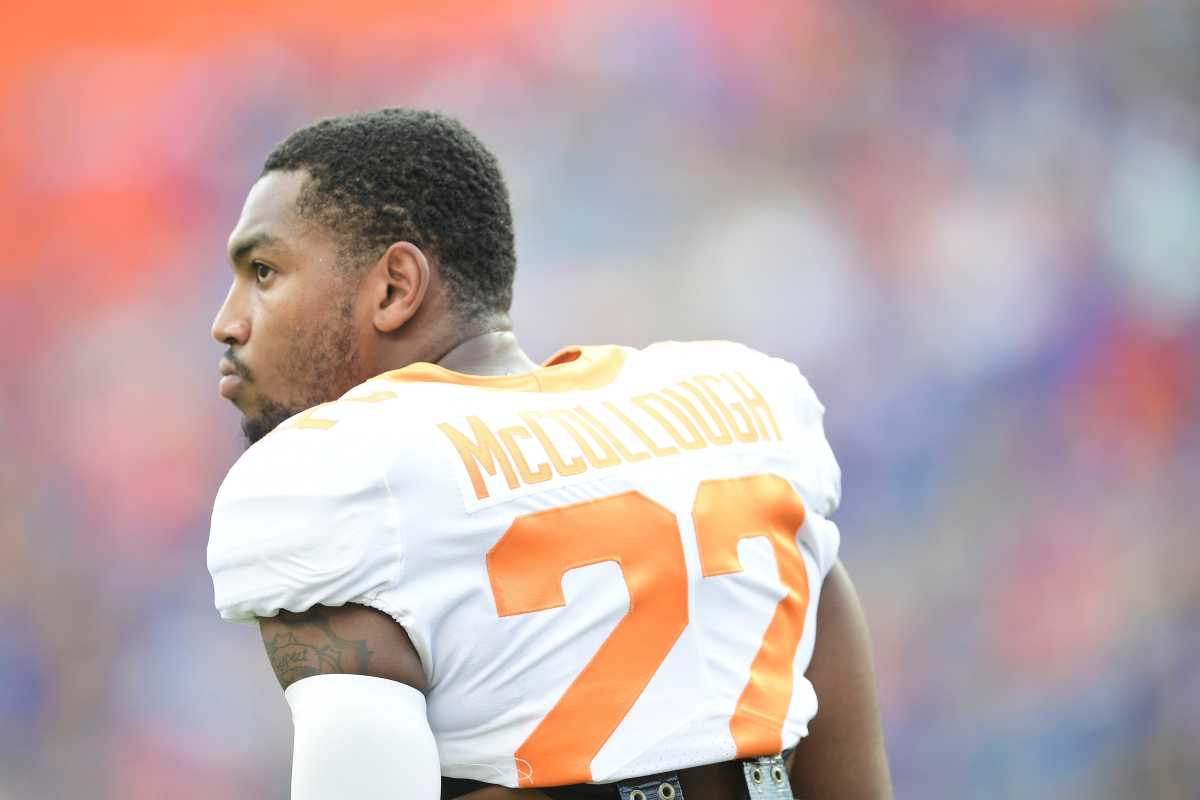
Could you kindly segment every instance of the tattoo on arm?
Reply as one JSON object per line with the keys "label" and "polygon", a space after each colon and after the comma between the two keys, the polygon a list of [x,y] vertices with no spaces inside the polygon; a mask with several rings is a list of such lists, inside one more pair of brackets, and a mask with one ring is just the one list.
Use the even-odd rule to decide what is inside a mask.
{"label": "tattoo on arm", "polygon": [[373,654],[364,640],[346,640],[332,630],[327,613],[317,606],[302,614],[282,612],[273,620],[270,637],[265,627],[262,635],[267,652],[277,678],[283,688],[305,677],[330,673],[368,674],[368,664]]}

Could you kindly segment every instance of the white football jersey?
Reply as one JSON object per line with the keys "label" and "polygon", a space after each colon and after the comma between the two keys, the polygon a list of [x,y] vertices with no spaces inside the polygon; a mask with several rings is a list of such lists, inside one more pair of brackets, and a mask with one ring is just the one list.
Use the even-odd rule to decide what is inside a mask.
{"label": "white football jersey", "polygon": [[428,675],[428,714],[445,775],[514,787],[610,781],[778,751],[796,745],[817,709],[817,697],[804,675],[813,651],[817,601],[822,581],[837,558],[839,532],[827,518],[839,502],[840,473],[822,429],[823,408],[795,366],[734,343],[659,343],[643,350],[619,347],[569,348],[532,373],[499,377],[467,376],[424,363],[380,375],[334,401],[297,415],[248,450],[231,469],[216,498],[208,554],[218,610],[226,619],[248,622],[286,610],[359,603],[384,611],[405,627]]}

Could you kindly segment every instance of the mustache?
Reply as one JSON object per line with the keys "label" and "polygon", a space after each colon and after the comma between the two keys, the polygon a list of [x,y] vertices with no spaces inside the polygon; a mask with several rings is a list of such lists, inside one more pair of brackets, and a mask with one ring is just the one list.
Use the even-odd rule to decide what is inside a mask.
{"label": "mustache", "polygon": [[252,377],[250,369],[236,356],[231,348],[228,348],[223,357],[230,362],[234,367],[238,375],[245,381],[251,381]]}

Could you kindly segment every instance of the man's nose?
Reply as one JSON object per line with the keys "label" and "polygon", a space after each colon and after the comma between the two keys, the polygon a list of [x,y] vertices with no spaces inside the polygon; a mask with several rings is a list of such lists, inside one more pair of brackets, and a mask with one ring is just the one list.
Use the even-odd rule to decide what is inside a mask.
{"label": "man's nose", "polygon": [[247,315],[240,310],[239,305],[236,301],[236,286],[232,286],[212,325],[212,337],[219,343],[227,346],[244,345],[249,338],[250,326]]}

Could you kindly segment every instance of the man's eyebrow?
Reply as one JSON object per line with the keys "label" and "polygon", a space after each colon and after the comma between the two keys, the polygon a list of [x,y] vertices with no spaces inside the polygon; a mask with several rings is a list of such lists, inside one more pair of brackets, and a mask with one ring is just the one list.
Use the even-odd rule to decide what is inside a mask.
{"label": "man's eyebrow", "polygon": [[232,247],[230,251],[230,259],[232,263],[237,264],[246,257],[249,253],[258,248],[277,244],[281,241],[279,238],[267,233],[258,233],[241,240]]}

